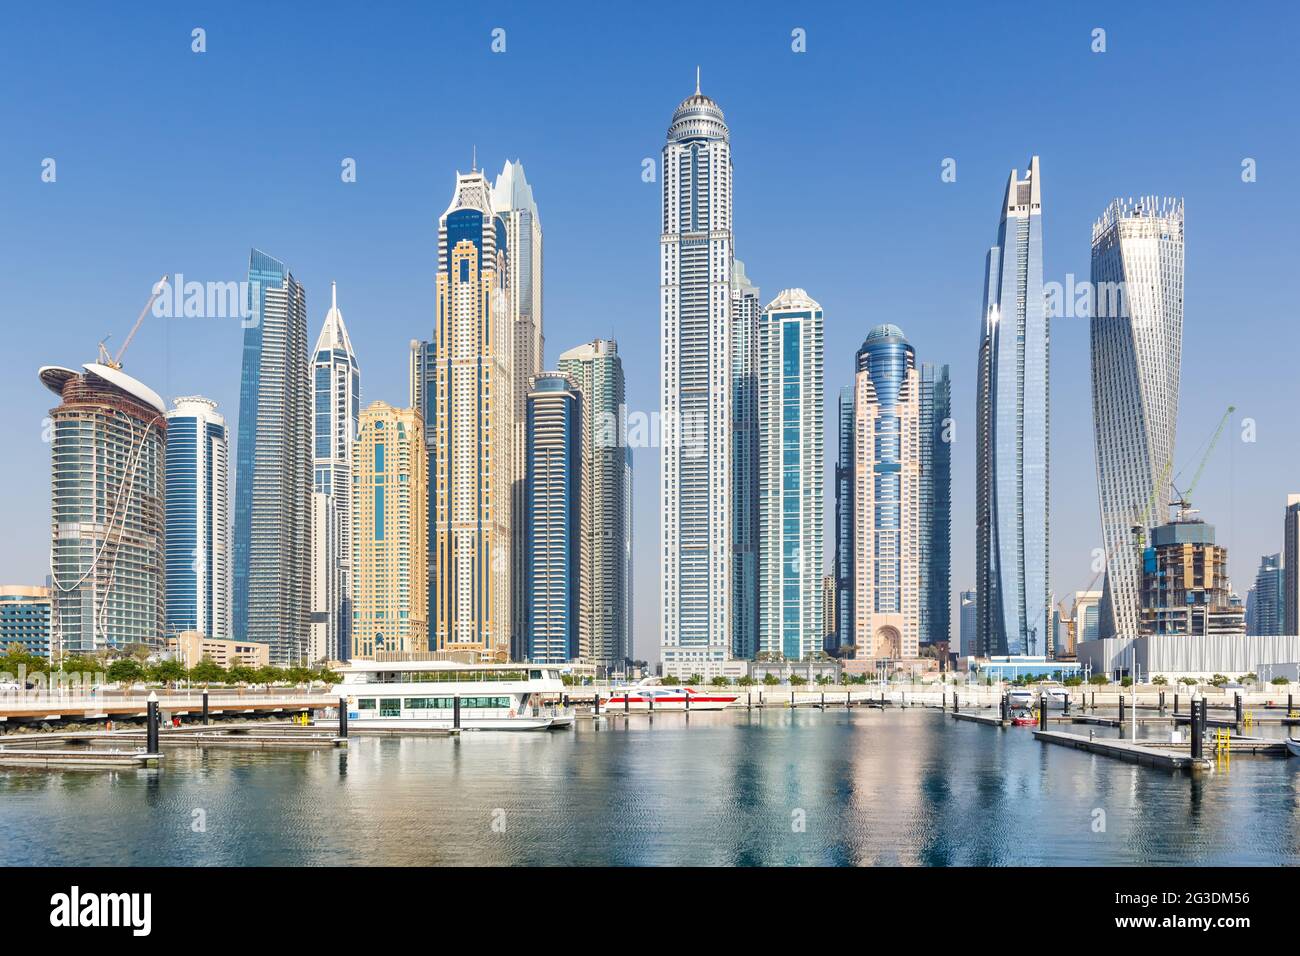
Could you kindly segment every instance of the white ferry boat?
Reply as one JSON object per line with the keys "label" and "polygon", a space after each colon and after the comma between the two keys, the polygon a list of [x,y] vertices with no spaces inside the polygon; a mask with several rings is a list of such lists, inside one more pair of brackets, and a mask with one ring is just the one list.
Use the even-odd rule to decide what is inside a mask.
{"label": "white ferry boat", "polygon": [[336,691],[347,700],[350,727],[416,728],[519,731],[556,729],[573,726],[573,712],[554,703],[566,690],[555,666],[519,664],[470,664],[444,660],[396,661],[355,660],[338,670],[342,679]]}
{"label": "white ferry boat", "polygon": [[710,711],[722,710],[736,701],[740,694],[720,692],[701,692],[689,687],[649,683],[658,678],[648,678],[635,685],[613,687],[607,694],[601,694],[601,709],[642,711],[653,710],[671,711],[675,710]]}

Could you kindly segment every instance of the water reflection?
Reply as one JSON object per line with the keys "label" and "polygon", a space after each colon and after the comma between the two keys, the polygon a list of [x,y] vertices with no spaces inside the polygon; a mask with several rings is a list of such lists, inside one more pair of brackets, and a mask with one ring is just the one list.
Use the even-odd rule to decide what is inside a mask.
{"label": "water reflection", "polygon": [[[0,770],[0,864],[366,865],[535,865],[578,864],[833,865],[1276,864],[1300,860],[1300,761],[1234,757],[1230,770],[1191,778],[1036,742],[1030,732],[955,722],[932,711],[773,710],[657,715],[581,722],[573,732],[541,734],[466,733],[460,738],[353,738],[349,750],[294,753],[170,749],[162,772],[54,773]],[[191,827],[199,808],[207,826],[202,833]]]}

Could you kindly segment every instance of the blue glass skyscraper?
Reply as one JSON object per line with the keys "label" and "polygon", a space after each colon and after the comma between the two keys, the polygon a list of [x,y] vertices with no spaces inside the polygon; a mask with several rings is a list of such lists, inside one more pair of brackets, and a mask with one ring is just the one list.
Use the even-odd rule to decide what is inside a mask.
{"label": "blue glass skyscraper", "polygon": [[307,346],[305,292],[284,264],[255,248],[250,255],[248,317],[245,321],[236,468],[232,629],[234,638],[269,644],[271,664],[284,665],[305,661],[308,650],[310,594],[310,541],[312,408]]}
{"label": "blue glass skyscraper", "polygon": [[1051,616],[1049,574],[1049,323],[1043,289],[1039,158],[1033,157],[1025,179],[1012,171],[1002,205],[997,242],[988,252],[977,392],[976,510],[978,654],[1046,654]]}
{"label": "blue glass skyscraper", "polygon": [[582,496],[583,429],[582,431],[582,397],[566,374],[546,372],[534,379],[526,401],[527,456],[525,486],[526,555],[525,560],[526,639],[528,660],[535,663],[563,663],[579,658],[583,592],[582,582],[588,573],[583,546],[583,530],[590,517]]}
{"label": "blue glass skyscraper", "polygon": [[166,580],[166,632],[168,637],[184,631],[197,631],[206,636],[224,638],[230,637],[230,535],[228,481],[228,435],[224,417],[216,412],[216,402],[196,396],[174,399],[174,408],[167,413],[169,442],[165,466],[166,490],[165,576]]}
{"label": "blue glass skyscraper", "polygon": [[920,486],[920,591],[920,644],[950,642],[951,512],[951,388],[949,366],[922,363],[920,374],[921,395],[920,414],[921,477]]}

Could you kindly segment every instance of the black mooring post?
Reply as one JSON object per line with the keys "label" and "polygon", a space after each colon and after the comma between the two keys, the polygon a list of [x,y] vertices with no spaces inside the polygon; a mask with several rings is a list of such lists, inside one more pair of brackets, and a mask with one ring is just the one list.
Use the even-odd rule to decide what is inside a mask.
{"label": "black mooring post", "polygon": [[1239,734],[1240,732],[1244,718],[1244,704],[1242,694],[1239,692],[1235,694],[1235,719],[1238,729]]}
{"label": "black mooring post", "polygon": [[683,687],[684,705],[685,710],[689,713],[690,707],[690,696],[688,687]]}
{"label": "black mooring post", "polygon": [[339,725],[338,736],[344,738],[348,738],[348,720],[347,699],[341,696],[338,700]]}
{"label": "black mooring post", "polygon": [[1191,738],[1191,755],[1193,759],[1201,759],[1203,751],[1203,740],[1201,730],[1201,714],[1204,703],[1194,697],[1191,704],[1190,720]]}
{"label": "black mooring post", "polygon": [[1179,715],[1179,701],[1180,695],[1176,690],[1174,694],[1173,705],[1173,714],[1175,718]]}
{"label": "black mooring post", "polygon": [[825,694],[824,689],[821,693],[821,709],[825,710]]}
{"label": "black mooring post", "polygon": [[1122,692],[1119,695],[1119,722],[1121,730],[1123,728],[1125,720],[1125,698]]}
{"label": "black mooring post", "polygon": [[209,692],[205,689],[202,695],[202,720],[204,725],[206,726],[210,724],[209,710]]}
{"label": "black mooring post", "polygon": [[653,692],[648,692],[647,697],[648,705],[650,713],[653,713],[654,707],[654,696]]}
{"label": "black mooring post", "polygon": [[[458,695],[453,698],[453,725],[454,729],[461,729],[461,699]],[[567,695],[563,695],[565,702],[567,708]]]}
{"label": "black mooring post", "polygon": [[1162,689],[1159,693],[1159,713],[1162,717],[1166,711],[1166,692]]}
{"label": "black mooring post", "polygon": [[1039,729],[1046,732],[1047,726],[1047,699],[1046,694],[1040,693],[1039,710]]}
{"label": "black mooring post", "polygon": [[747,710],[752,708],[753,704],[752,699],[752,691],[747,691]]}
{"label": "black mooring post", "polygon": [[959,694],[955,689],[954,694],[954,707],[953,712],[955,713],[959,712],[960,708],[959,703]]}
{"label": "black mooring post", "polygon": [[600,697],[599,692],[597,689],[594,693],[594,716],[600,716]]}
{"label": "black mooring post", "polygon": [[1064,716],[1070,716],[1071,710],[1071,696],[1068,690],[1064,699],[1063,708],[1063,712]]}
{"label": "black mooring post", "polygon": [[1287,714],[1288,718],[1292,713],[1293,711],[1293,694],[1288,693],[1287,702]]}
{"label": "black mooring post", "polygon": [[159,755],[159,717],[158,704],[156,700],[150,700],[147,704],[147,731],[146,752],[150,755]]}

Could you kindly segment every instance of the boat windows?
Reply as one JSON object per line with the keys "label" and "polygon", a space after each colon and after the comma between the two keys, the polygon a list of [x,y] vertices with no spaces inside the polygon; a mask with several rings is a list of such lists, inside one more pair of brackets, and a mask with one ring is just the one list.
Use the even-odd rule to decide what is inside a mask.
{"label": "boat windows", "polygon": [[401,706],[401,702],[400,698],[382,698],[380,701],[380,717],[395,717],[400,716]]}
{"label": "boat windows", "polygon": [[374,710],[376,707],[376,699],[360,699],[358,702],[358,710]]}

